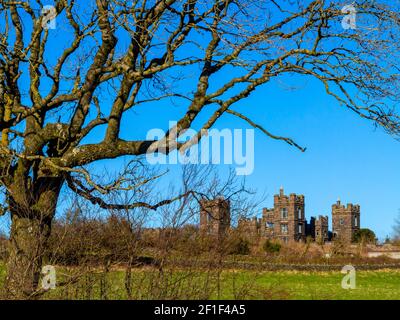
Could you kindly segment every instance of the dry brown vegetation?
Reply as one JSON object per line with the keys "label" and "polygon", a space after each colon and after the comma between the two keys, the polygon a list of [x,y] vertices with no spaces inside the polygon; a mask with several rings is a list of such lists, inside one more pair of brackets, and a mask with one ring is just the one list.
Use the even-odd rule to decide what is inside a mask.
{"label": "dry brown vegetation", "polygon": [[[259,287],[258,276],[267,270],[286,271],[298,270],[309,271],[340,270],[343,265],[367,266],[388,265],[396,262],[386,257],[366,258],[359,245],[350,246],[339,243],[321,245],[316,243],[297,243],[281,244],[279,252],[266,252],[263,247],[264,239],[251,239],[243,236],[239,230],[231,229],[226,236],[218,241],[217,237],[201,233],[196,224],[186,224],[175,228],[171,227],[148,228],[128,220],[126,216],[112,214],[93,217],[92,213],[86,211],[89,207],[75,205],[53,222],[52,233],[49,240],[46,264],[56,265],[58,271],[57,280],[57,290],[48,292],[40,291],[36,293],[35,298],[78,299],[207,299],[229,295],[238,299],[247,299],[261,296],[265,299],[285,299],[290,296],[283,285],[272,284],[268,287]],[[0,252],[6,252],[6,238],[0,241]],[[251,276],[245,275],[251,270]]]}

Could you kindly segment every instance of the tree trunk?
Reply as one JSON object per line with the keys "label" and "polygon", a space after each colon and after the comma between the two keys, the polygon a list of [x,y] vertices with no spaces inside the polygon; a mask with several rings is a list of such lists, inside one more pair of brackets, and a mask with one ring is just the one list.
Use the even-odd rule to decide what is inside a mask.
{"label": "tree trunk", "polygon": [[[26,299],[35,298],[38,289],[41,289],[39,283],[42,267],[43,260],[47,250],[47,243],[50,235],[52,220],[55,214],[59,194],[62,183],[62,179],[46,179],[38,182],[38,187],[34,186],[26,195],[22,192],[13,191],[13,197],[9,196],[8,199],[11,216],[11,227],[9,249],[9,254],[7,266],[7,275],[5,283],[5,291],[7,298],[16,299]],[[32,199],[30,202],[24,199]]]}
{"label": "tree trunk", "polygon": [[44,254],[46,250],[47,241],[50,235],[51,221],[34,217],[22,217],[12,213],[12,222],[10,238],[9,260],[7,266],[8,271],[5,285],[7,298],[20,299],[26,299],[33,298],[38,288]]}

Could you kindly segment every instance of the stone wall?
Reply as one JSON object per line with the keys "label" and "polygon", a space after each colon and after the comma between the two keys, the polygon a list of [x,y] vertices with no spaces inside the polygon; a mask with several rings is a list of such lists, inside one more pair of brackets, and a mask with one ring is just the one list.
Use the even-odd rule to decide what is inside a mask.
{"label": "stone wall", "polygon": [[333,240],[340,240],[349,243],[353,241],[353,237],[355,233],[360,229],[360,206],[358,205],[348,204],[345,206],[341,204],[339,199],[336,204],[332,205],[332,222]]}
{"label": "stone wall", "polygon": [[222,198],[217,198],[212,200],[206,200],[204,199],[200,201],[200,231],[210,234],[218,236],[224,236],[230,227],[231,220],[230,213],[230,202]]}
{"label": "stone wall", "polygon": [[278,239],[284,242],[304,240],[306,235],[305,204],[303,195],[290,194],[289,196],[285,195],[282,187],[280,193],[274,196],[274,209],[264,209],[263,212],[262,224],[265,229],[263,233],[266,236]]}
{"label": "stone wall", "polygon": [[328,216],[322,216],[320,215],[315,221],[315,230],[314,239],[319,243],[323,243],[329,240],[328,236],[329,232],[328,227]]}
{"label": "stone wall", "polygon": [[[279,240],[286,243],[293,241],[305,241],[306,237],[310,236],[317,242],[322,243],[331,240],[331,234],[333,240],[341,240],[347,243],[352,242],[354,235],[360,228],[360,206],[351,204],[343,205],[339,201],[332,206],[332,223],[333,233],[329,232],[329,220],[328,216],[320,216],[316,219],[312,216],[308,224],[305,218],[305,200],[304,196],[295,194],[285,195],[282,187],[279,194],[274,195],[274,208],[264,208],[262,214],[262,218],[240,218],[238,222],[238,228],[241,232],[243,236],[250,238],[264,238]],[[200,213],[200,229],[201,231],[220,236],[224,235],[230,227],[231,220],[230,211],[230,202],[222,198],[217,198],[213,200],[201,200],[200,203],[201,208]]]}

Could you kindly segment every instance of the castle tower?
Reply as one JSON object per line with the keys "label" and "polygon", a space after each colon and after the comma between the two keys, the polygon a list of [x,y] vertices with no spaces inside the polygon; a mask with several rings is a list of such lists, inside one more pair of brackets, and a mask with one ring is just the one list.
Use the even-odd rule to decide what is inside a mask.
{"label": "castle tower", "polygon": [[261,221],[260,224],[260,232],[261,236],[269,238],[274,238],[275,234],[275,229],[274,224],[275,220],[274,209],[272,208],[263,208]]}
{"label": "castle tower", "polygon": [[339,199],[336,204],[332,205],[332,222],[333,240],[338,239],[348,243],[352,242],[354,234],[360,229],[360,206],[358,205],[348,204],[345,206],[341,204]]}
{"label": "castle tower", "polygon": [[238,229],[244,237],[248,238],[253,239],[259,236],[261,231],[261,220],[256,217],[250,218],[241,217],[238,221]]}
{"label": "castle tower", "polygon": [[273,227],[273,231],[274,237],[279,239],[284,242],[305,240],[306,229],[305,212],[305,204],[303,195],[298,195],[293,193],[288,196],[284,194],[283,188],[280,188],[280,193],[274,196],[273,220],[269,221],[265,221],[265,223]]}
{"label": "castle tower", "polygon": [[206,200],[204,199],[200,201],[200,230],[209,234],[215,235],[219,237],[224,236],[230,227],[230,201],[223,198],[217,198],[212,200]]}
{"label": "castle tower", "polygon": [[306,220],[306,237],[307,237],[311,236],[315,241],[315,217],[310,217],[310,222],[309,220],[308,224]]}
{"label": "castle tower", "polygon": [[329,240],[328,237],[328,216],[321,216],[321,215],[315,220],[315,224],[314,239],[319,243],[323,243]]}

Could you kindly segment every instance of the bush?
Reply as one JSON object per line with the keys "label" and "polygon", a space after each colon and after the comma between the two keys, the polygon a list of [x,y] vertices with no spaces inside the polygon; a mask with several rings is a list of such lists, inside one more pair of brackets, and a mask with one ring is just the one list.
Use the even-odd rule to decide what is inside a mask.
{"label": "bush", "polygon": [[7,236],[1,233],[0,234],[0,260],[6,261],[5,260],[7,259],[8,255],[8,240]]}
{"label": "bush", "polygon": [[116,262],[129,261],[138,243],[138,235],[136,231],[131,229],[129,222],[122,218],[112,215],[106,219],[97,219],[74,217],[68,217],[62,220],[55,220],[52,225],[52,232],[48,242],[48,258],[52,263],[65,265],[67,266],[87,264],[101,264],[105,261]]}
{"label": "bush", "polygon": [[266,240],[263,246],[264,251],[270,253],[277,253],[279,252],[281,248],[281,244],[273,242],[269,241],[271,240]]}
{"label": "bush", "polygon": [[232,246],[230,252],[230,254],[245,255],[251,254],[250,253],[250,244],[247,240],[240,238],[233,240]]}
{"label": "bush", "polygon": [[357,231],[354,235],[354,236],[353,240],[358,243],[368,243],[372,244],[376,242],[376,238],[375,234],[372,230],[365,228]]}

